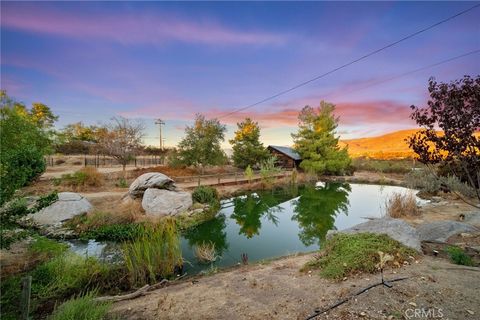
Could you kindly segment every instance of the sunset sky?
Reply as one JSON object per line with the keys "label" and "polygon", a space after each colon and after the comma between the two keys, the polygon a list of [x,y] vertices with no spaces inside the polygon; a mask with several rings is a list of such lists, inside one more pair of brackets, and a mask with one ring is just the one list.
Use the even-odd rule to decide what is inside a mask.
{"label": "sunset sky", "polygon": [[410,104],[424,105],[427,98],[427,80],[431,75],[441,82],[453,80],[466,75],[480,75],[480,52],[411,74],[401,75],[472,51],[480,49],[480,7],[366,59],[275,99],[227,117],[226,113],[256,102],[312,78],[475,5],[479,2],[325,2],[321,3],[279,2],[208,2],[180,3],[132,2],[1,2],[1,88],[6,89],[9,95],[28,104],[38,101],[49,105],[60,118],[58,128],[70,123],[81,121],[87,124],[107,122],[113,115],[144,119],[147,129],[145,143],[158,145],[158,128],[154,123],[154,118],[162,118],[166,123],[165,130],[166,146],[174,146],[183,135],[184,126],[190,123],[196,113],[218,118],[228,125],[227,139],[232,136],[237,121],[249,115],[261,124],[264,144],[290,145],[290,133],[296,129],[298,111],[306,104],[317,106],[322,99],[336,104],[340,123],[338,131],[343,139],[376,135],[386,132],[415,127],[408,117]]}

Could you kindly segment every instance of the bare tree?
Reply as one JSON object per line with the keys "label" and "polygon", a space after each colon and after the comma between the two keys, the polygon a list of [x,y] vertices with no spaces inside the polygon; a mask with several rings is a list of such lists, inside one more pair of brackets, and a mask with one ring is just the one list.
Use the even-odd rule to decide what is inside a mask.
{"label": "bare tree", "polygon": [[118,160],[118,162],[122,165],[124,177],[126,172],[126,166],[130,160],[134,159],[137,151],[142,148],[142,140],[145,128],[143,123],[141,122],[120,117],[118,118],[113,118],[112,123],[103,127],[100,131],[99,129],[98,146],[101,152]]}

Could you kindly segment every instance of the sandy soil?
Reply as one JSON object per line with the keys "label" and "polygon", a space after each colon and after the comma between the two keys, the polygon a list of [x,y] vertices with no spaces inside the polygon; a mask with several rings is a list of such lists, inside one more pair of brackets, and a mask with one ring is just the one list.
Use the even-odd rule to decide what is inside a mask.
{"label": "sandy soil", "polygon": [[[264,265],[243,266],[232,270],[205,277],[185,280],[180,283],[154,291],[145,296],[132,300],[118,302],[113,305],[112,313],[119,315],[123,319],[305,319],[318,308],[322,309],[379,280],[379,275],[364,274],[338,282],[334,282],[320,278],[316,273],[300,273],[300,269],[313,255],[282,258]],[[480,300],[478,296],[480,289],[479,270],[465,268],[453,265],[440,258],[425,257],[416,263],[399,269],[387,271],[385,277],[390,279],[405,276],[412,277],[407,280],[395,283],[393,288],[376,287],[335,309],[316,319],[402,319],[415,309],[424,309],[443,314],[447,319],[477,319],[480,315]]]}

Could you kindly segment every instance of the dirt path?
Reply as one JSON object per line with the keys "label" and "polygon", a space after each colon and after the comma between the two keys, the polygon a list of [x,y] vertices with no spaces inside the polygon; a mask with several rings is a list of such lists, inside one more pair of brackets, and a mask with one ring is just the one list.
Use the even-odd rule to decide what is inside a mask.
{"label": "dirt path", "polygon": [[[301,266],[313,257],[311,255],[284,258],[262,265],[245,266],[206,277],[190,280],[162,289],[157,290],[137,299],[115,303],[112,312],[121,316],[122,319],[291,319],[304,319],[317,308],[323,308],[350,294],[379,280],[379,275],[360,275],[342,282],[333,282],[320,278],[317,274],[299,273]],[[446,319],[478,319],[480,315],[480,300],[478,296],[480,289],[480,272],[465,270],[438,258],[425,257],[420,261],[409,266],[387,272],[386,278],[409,276],[413,279],[395,283],[392,289],[380,287],[372,289],[353,300],[318,318],[319,319],[404,319],[404,315],[413,312],[408,310],[423,308],[437,313],[441,312]]]}

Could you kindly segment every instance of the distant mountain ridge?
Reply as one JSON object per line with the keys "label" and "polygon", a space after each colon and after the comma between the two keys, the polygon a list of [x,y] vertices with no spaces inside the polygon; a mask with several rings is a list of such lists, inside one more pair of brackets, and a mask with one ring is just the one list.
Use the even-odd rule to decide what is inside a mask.
{"label": "distant mountain ridge", "polygon": [[405,139],[417,132],[419,129],[409,129],[405,130],[401,130],[378,136],[354,139],[341,140],[339,145],[343,146],[348,145],[349,154],[353,157],[357,157],[364,156],[381,159],[404,158],[413,156],[413,151],[409,148]]}
{"label": "distant mountain ridge", "polygon": [[[364,156],[379,159],[395,159],[412,157],[414,154],[405,140],[420,130],[418,129],[409,129],[405,130],[401,130],[392,132],[378,136],[354,139],[341,140],[339,145],[343,146],[348,145],[348,150],[351,157],[359,157]],[[475,136],[480,137],[480,132],[476,132]]]}

